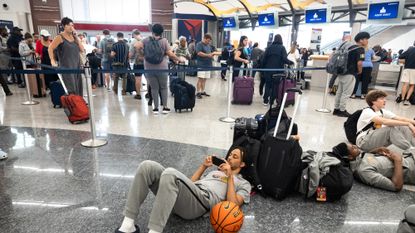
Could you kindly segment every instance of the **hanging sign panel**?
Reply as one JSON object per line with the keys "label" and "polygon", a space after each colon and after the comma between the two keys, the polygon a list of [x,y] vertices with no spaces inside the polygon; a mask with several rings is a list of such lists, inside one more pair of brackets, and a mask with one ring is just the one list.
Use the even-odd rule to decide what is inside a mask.
{"label": "hanging sign panel", "polygon": [[369,5],[369,9],[368,18],[369,20],[388,19],[394,19],[398,18],[399,8],[399,3],[397,0],[396,2],[378,3],[373,3]]}
{"label": "hanging sign panel", "polygon": [[259,14],[258,16],[258,20],[259,26],[274,26],[275,24],[274,14],[272,13],[267,13],[265,14]]}
{"label": "hanging sign panel", "polygon": [[238,22],[236,17],[225,17],[221,20],[223,20],[223,26],[224,30],[233,30],[238,29]]}
{"label": "hanging sign panel", "polygon": [[308,23],[326,23],[327,21],[327,9],[311,9],[305,11],[305,22]]}

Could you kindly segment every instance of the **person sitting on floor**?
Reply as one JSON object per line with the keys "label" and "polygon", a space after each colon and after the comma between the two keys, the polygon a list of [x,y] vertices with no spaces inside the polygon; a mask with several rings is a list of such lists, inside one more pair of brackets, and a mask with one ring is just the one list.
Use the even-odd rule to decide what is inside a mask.
{"label": "person sitting on floor", "polygon": [[411,153],[406,153],[400,154],[392,151],[384,147],[377,148],[368,153],[362,152],[359,149],[356,145],[342,143],[342,154],[347,156],[350,161],[350,167],[354,174],[355,178],[368,185],[378,188],[397,192],[403,189],[403,184],[408,184],[415,185],[415,156]]}
{"label": "person sitting on floor", "polygon": [[[387,94],[383,91],[378,90],[374,90],[369,92],[366,97],[366,101],[369,107],[363,110],[358,120],[357,127],[357,132],[356,145],[364,151],[368,152],[380,147],[386,147],[392,144],[404,150],[414,149],[415,143],[415,120],[399,116],[385,109],[386,99]],[[373,125],[369,129],[365,130],[369,124]]]}
{"label": "person sitting on floor", "polygon": [[190,179],[174,168],[165,168],[159,163],[152,161],[145,161],[140,164],[137,171],[128,195],[126,206],[124,212],[124,219],[120,228],[114,232],[140,232],[137,226],[134,225],[134,219],[138,216],[141,205],[151,190],[155,195],[155,200],[150,216],[148,227],[150,233],[162,232],[166,224],[169,217],[172,212],[185,219],[194,219],[200,217],[209,212],[210,208],[220,202],[225,200],[233,202],[240,206],[244,203],[249,203],[251,187],[250,183],[244,179],[239,173],[244,166],[245,149],[238,147],[234,147],[220,166],[218,170],[211,171],[205,177],[201,178],[204,172],[213,165],[212,160],[212,156],[207,156],[199,167]]}

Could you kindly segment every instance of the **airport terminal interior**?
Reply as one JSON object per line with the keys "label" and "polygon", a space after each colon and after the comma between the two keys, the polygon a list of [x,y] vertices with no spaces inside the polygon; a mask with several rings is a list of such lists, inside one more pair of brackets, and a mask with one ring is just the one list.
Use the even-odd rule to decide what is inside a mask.
{"label": "airport terminal interior", "polygon": [[[122,95],[120,80],[118,93],[105,87],[102,79],[92,88],[83,75],[84,100],[93,100],[94,124],[96,138],[108,141],[105,145],[97,147],[84,147],[81,143],[91,139],[91,120],[81,124],[71,124],[62,108],[54,108],[51,99],[51,90],[46,90],[46,97],[34,98],[31,91],[14,82],[17,75],[1,72],[13,96],[0,89],[0,155],[5,154],[7,158],[0,160],[0,232],[113,232],[121,226],[128,193],[139,165],[146,160],[153,160],[166,167],[173,167],[190,178],[208,155],[225,156],[233,141],[235,123],[220,121],[224,117],[238,118],[243,117],[252,118],[269,110],[260,93],[261,72],[255,72],[252,104],[231,104],[233,85],[229,70],[223,78],[220,71],[214,69],[206,83],[205,92],[211,95],[197,98],[192,111],[176,112],[174,96],[169,91],[167,105],[172,111],[167,114],[154,114],[146,96],[149,86],[144,73],[140,90]],[[0,0],[0,27],[13,31],[15,27],[31,34],[46,30],[52,40],[62,29],[60,22],[63,17],[71,18],[77,33],[85,38],[85,48],[88,54],[99,47],[97,40],[103,38],[103,30],[107,28],[114,39],[119,31],[130,42],[134,28],[140,31],[143,38],[151,36],[152,24],[160,23],[164,28],[163,38],[167,38],[173,49],[180,36],[184,37],[189,44],[191,40],[201,41],[205,33],[210,33],[212,40],[211,44],[219,51],[223,51],[225,43],[237,46],[241,36],[247,35],[250,48],[256,41],[262,50],[269,46],[275,35],[280,34],[287,52],[295,40],[299,49],[304,48],[312,54],[305,62],[306,66],[304,73],[291,72],[303,94],[296,96],[296,105],[288,105],[285,110],[298,125],[299,143],[303,150],[330,151],[336,145],[347,140],[343,126],[347,118],[333,115],[335,95],[327,93],[330,76],[325,68],[334,48],[338,48],[346,37],[353,38],[363,30],[370,34],[368,47],[373,48],[378,44],[385,52],[385,59],[374,61],[369,90],[381,90],[387,93],[385,108],[400,116],[414,120],[415,108],[395,99],[401,94],[404,65],[398,56],[415,44],[415,0],[224,0],[125,0],[121,1],[75,0]],[[251,192],[249,204],[241,205],[244,216],[241,233],[292,232],[396,232],[408,206],[415,204],[415,184],[405,184],[400,192],[393,192],[370,186],[355,179],[351,190],[335,202],[320,202],[296,192],[280,201]],[[214,232],[208,214],[193,220],[185,220],[172,213],[163,232],[175,233]],[[149,220],[155,198],[151,191],[134,222],[142,232],[148,232]],[[363,95],[356,94],[356,98],[348,98],[346,110],[351,113],[368,106]],[[188,72],[183,75],[188,83],[197,86],[198,78]],[[391,14],[371,12],[371,7],[375,9],[395,10]],[[212,66],[221,68],[221,60],[217,56],[213,58]],[[390,149],[401,154],[402,149],[391,144]],[[30,105],[21,104],[29,99],[38,103]],[[89,86],[93,94],[87,96]],[[326,108],[329,112],[316,111]],[[318,15],[324,9],[324,16]],[[207,171],[218,169],[214,166]]]}

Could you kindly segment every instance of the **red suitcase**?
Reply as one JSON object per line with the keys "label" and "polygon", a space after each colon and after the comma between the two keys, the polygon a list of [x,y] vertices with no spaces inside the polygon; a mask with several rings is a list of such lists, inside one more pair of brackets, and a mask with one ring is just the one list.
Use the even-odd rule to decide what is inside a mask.
{"label": "red suitcase", "polygon": [[69,120],[72,124],[77,124],[87,122],[89,119],[89,109],[83,97],[81,96],[72,94],[68,94],[68,92],[61,75],[62,74],[58,74],[60,80],[63,87],[65,91],[65,95],[61,96],[61,102],[65,112]]}

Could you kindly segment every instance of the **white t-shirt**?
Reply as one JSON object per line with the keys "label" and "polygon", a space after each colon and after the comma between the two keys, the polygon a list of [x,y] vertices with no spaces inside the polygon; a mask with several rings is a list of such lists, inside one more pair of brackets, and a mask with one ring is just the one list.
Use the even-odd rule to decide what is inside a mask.
{"label": "white t-shirt", "polygon": [[[382,112],[380,111],[375,112],[372,108],[367,108],[363,110],[359,118],[357,125],[357,132],[358,132],[364,129],[367,125],[371,123],[373,118],[377,116],[379,116],[388,119],[392,119],[396,117],[396,113],[395,115],[393,112],[383,109],[382,108]],[[367,134],[368,133],[362,133],[358,135],[357,140]],[[380,128],[385,126],[382,125],[376,125],[375,123],[375,128]],[[383,111],[383,115],[382,113]]]}
{"label": "white t-shirt", "polygon": [[294,62],[294,68],[298,67],[297,66],[297,60],[300,59],[300,55],[297,49],[296,48],[294,53],[289,52],[287,56],[287,58],[293,62]]}

